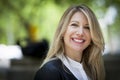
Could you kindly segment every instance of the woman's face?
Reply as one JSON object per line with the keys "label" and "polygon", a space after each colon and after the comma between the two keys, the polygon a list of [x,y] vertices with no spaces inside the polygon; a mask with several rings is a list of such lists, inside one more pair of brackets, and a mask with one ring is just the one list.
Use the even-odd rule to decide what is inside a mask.
{"label": "woman's face", "polygon": [[63,37],[64,37],[64,39],[65,51],[70,52],[77,52],[82,53],[85,48],[87,48],[91,41],[91,37],[90,32],[88,21],[85,15],[81,12],[76,12],[72,17],[69,23],[68,24],[67,29]]}

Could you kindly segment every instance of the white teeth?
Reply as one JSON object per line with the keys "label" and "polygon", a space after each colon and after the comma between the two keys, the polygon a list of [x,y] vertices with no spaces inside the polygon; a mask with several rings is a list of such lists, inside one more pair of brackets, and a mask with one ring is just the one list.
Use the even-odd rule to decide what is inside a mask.
{"label": "white teeth", "polygon": [[84,40],[73,39],[75,40],[73,41],[79,42],[83,42]]}

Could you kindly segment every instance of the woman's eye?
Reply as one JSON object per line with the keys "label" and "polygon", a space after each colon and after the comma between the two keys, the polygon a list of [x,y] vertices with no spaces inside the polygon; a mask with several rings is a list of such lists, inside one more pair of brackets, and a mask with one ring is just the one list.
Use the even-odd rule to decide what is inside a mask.
{"label": "woman's eye", "polygon": [[85,26],[84,28],[89,30],[90,29],[89,26]]}
{"label": "woman's eye", "polygon": [[71,24],[71,26],[76,26],[77,27],[79,25],[75,24]]}

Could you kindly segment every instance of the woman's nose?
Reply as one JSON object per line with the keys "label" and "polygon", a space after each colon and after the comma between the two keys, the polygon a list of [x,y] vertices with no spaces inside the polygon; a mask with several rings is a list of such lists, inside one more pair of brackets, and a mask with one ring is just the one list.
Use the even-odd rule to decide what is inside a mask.
{"label": "woman's nose", "polygon": [[81,27],[77,30],[77,34],[82,35],[83,35],[83,31],[84,32],[82,27]]}

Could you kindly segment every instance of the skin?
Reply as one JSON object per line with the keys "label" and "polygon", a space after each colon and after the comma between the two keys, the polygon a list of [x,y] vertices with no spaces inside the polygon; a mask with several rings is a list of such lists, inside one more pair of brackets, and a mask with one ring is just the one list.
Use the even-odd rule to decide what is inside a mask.
{"label": "skin", "polygon": [[72,59],[76,61],[80,62],[82,57],[82,54],[85,48],[86,49],[88,47],[91,41],[91,37],[90,32],[88,21],[85,15],[81,12],[76,12],[72,17],[67,27],[67,29],[63,37],[64,37],[65,51],[65,55],[66,55]]}

